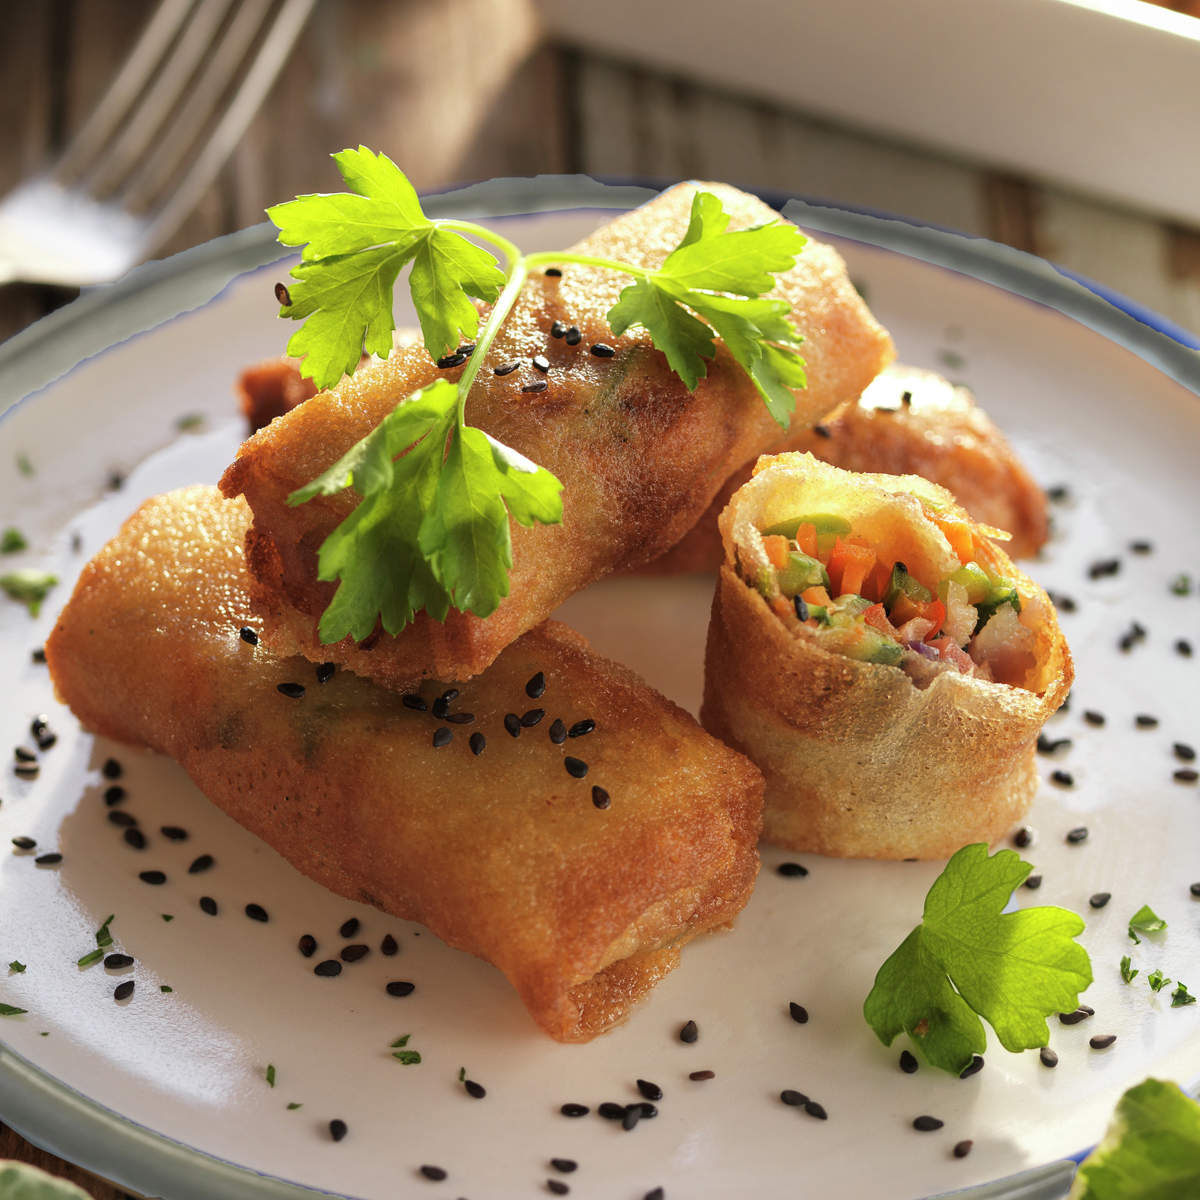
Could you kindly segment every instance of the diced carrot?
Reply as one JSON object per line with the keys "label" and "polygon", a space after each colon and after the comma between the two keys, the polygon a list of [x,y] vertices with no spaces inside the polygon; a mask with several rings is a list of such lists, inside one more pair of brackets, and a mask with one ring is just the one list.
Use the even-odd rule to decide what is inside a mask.
{"label": "diced carrot", "polygon": [[785,597],[781,595],[777,595],[770,600],[770,605],[773,611],[777,616],[784,617],[790,615],[794,615],[795,611],[793,603]]}
{"label": "diced carrot", "polygon": [[873,549],[856,541],[843,541],[839,536],[829,557],[828,568],[832,585],[838,594],[861,593],[867,576],[875,565],[876,555]]}
{"label": "diced carrot", "polygon": [[882,600],[886,594],[891,582],[894,564],[880,559],[872,570],[867,585],[868,590],[862,593],[872,600]]}
{"label": "diced carrot", "polygon": [[788,559],[789,539],[781,535],[767,535],[762,538],[765,552],[772,566],[778,569],[782,569],[788,565]]}
{"label": "diced carrot", "polygon": [[946,608],[942,601],[935,599],[919,605],[918,616],[933,622],[933,628],[926,637],[927,640],[939,633],[943,626],[946,618]]}
{"label": "diced carrot", "polygon": [[828,592],[824,586],[813,586],[806,589],[801,593],[801,597],[806,604],[827,607],[831,604],[831,599]]}
{"label": "diced carrot", "polygon": [[929,513],[930,517],[943,533],[961,562],[966,565],[975,556],[975,541],[972,526],[968,522],[934,513]]}
{"label": "diced carrot", "polygon": [[891,637],[896,637],[896,629],[889,620],[882,604],[877,602],[863,612],[863,619],[866,624]]}
{"label": "diced carrot", "polygon": [[817,539],[817,533],[815,524],[808,523],[799,525],[794,539],[802,552],[814,558],[818,556]]}

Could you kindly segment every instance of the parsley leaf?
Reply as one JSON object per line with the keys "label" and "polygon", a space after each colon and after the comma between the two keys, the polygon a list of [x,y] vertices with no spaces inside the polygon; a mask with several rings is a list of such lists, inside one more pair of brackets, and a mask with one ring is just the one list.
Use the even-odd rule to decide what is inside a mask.
{"label": "parsley leaf", "polygon": [[18,973],[24,973],[27,969],[26,964],[21,963],[19,960],[13,960],[8,965],[11,972]]}
{"label": "parsley leaf", "polygon": [[389,1045],[393,1049],[406,1047],[412,1035],[410,1034],[406,1034],[398,1037]]}
{"label": "parsley leaf", "polygon": [[1127,984],[1131,982],[1140,972],[1137,968],[1132,968],[1130,956],[1127,955],[1122,957],[1120,964],[1120,970],[1123,981]]}
{"label": "parsley leaf", "polygon": [[410,182],[389,158],[361,146],[332,155],[351,193],[306,195],[268,209],[267,214],[280,230],[278,240],[289,247],[305,244],[301,263],[291,270],[290,304],[282,307],[279,315],[306,321],[288,343],[288,353],[305,358],[302,371],[323,389],[355,369],[363,350],[385,357],[392,349],[394,287],[401,268],[411,262],[410,288],[427,350],[436,359],[477,333],[479,317],[470,297],[495,302],[506,280],[492,253],[426,217]]}
{"label": "parsley leaf", "polygon": [[32,568],[23,568],[0,576],[0,586],[12,599],[24,603],[32,617],[38,617],[42,604],[52,587],[58,583],[57,576]]}
{"label": "parsley leaf", "polygon": [[28,548],[28,542],[24,535],[16,527],[7,527],[0,538],[0,553],[7,554],[21,551]]}
{"label": "parsley leaf", "polygon": [[729,233],[729,217],[716,196],[701,191],[694,196],[689,227],[680,245],[668,255],[660,268],[641,277],[625,288],[607,315],[614,334],[618,336],[634,325],[643,326],[690,391],[707,373],[706,361],[715,354],[714,334],[719,335],[736,361],[746,370],[776,421],[786,429],[796,403],[790,389],[806,386],[804,363],[797,350],[802,339],[788,320],[789,305],[784,300],[759,298],[774,286],[773,274],[790,268],[807,240],[795,226],[781,221]]}
{"label": "parsley leaf", "polygon": [[1093,981],[1087,952],[1072,940],[1084,929],[1084,920],[1070,911],[1048,906],[1003,913],[1004,905],[1033,868],[1008,849],[989,857],[985,843],[965,846],[953,856],[926,896],[923,920],[881,967],[864,1005],[864,1017],[886,1046],[901,1032],[908,1033],[932,1065],[958,1073],[986,1048],[986,1035],[981,1017],[989,1021],[1004,1048],[1014,1051],[1047,1045],[1049,1037],[1045,1016],[1077,1007],[1079,993]]}
{"label": "parsley leaf", "polygon": [[1179,1197],[1200,1195],[1200,1105],[1187,1097],[1176,1084],[1149,1078],[1122,1094],[1105,1136],[1093,1152],[1081,1163],[1068,1200],[1174,1200]]}
{"label": "parsley leaf", "polygon": [[1196,1003],[1196,997],[1192,996],[1188,991],[1186,985],[1180,982],[1172,995],[1171,1002],[1171,1007],[1180,1007]]}
{"label": "parsley leaf", "polygon": [[422,1059],[419,1051],[404,1049],[393,1051],[392,1057],[403,1065],[416,1065],[421,1063]]}
{"label": "parsley leaf", "polygon": [[1156,993],[1160,991],[1173,981],[1168,978],[1164,977],[1160,969],[1157,968],[1148,975],[1146,980],[1152,991]]}
{"label": "parsley leaf", "polygon": [[276,1067],[272,1064],[268,1064],[265,1071],[265,1079],[269,1087],[274,1088],[276,1083]]}
{"label": "parsley leaf", "polygon": [[12,1016],[25,1014],[28,1010],[0,1002],[0,1016]]}
{"label": "parsley leaf", "polygon": [[1147,905],[1143,905],[1129,920],[1128,929],[1129,936],[1136,944],[1140,944],[1141,940],[1137,933],[1149,934],[1164,931],[1167,927],[1167,922],[1161,918]]}

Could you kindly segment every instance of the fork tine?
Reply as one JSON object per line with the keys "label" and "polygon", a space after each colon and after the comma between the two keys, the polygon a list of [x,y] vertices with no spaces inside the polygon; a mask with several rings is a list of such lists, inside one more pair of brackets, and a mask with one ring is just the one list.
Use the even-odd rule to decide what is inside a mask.
{"label": "fork tine", "polygon": [[67,183],[87,168],[102,145],[108,140],[161,62],[187,17],[195,0],[161,0],[159,6],[115,78],[96,107],[73,138],[53,169],[53,176],[59,183]]}
{"label": "fork tine", "polygon": [[154,139],[163,122],[171,113],[205,56],[229,10],[232,0],[200,0],[190,20],[140,99],[135,111],[128,117],[112,143],[104,149],[99,162],[92,170],[85,185],[94,198],[103,199],[116,190]]}
{"label": "fork tine", "polygon": [[216,112],[228,85],[261,31],[274,0],[241,0],[235,16],[189,93],[184,104],[159,136],[155,146],[140,164],[118,197],[118,204],[130,211],[140,211],[150,206],[152,200],[193,146],[200,133]]}
{"label": "fork tine", "polygon": [[147,238],[148,244],[156,244],[169,236],[190,210],[201,193],[216,175],[259,108],[306,22],[315,0],[284,0],[269,32],[259,47],[252,65],[206,143],[177,187],[156,214]]}

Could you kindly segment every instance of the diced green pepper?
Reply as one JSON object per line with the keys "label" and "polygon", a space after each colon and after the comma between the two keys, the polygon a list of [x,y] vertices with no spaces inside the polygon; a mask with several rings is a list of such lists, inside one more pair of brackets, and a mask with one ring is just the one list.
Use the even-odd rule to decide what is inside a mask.
{"label": "diced green pepper", "polygon": [[765,535],[777,535],[794,538],[801,525],[809,524],[814,526],[820,539],[821,534],[846,536],[851,532],[850,522],[844,518],[835,514],[817,513],[799,516],[782,521],[761,531]]}
{"label": "diced green pepper", "polygon": [[889,612],[900,594],[904,594],[917,603],[927,603],[933,599],[933,594],[908,573],[905,564],[898,562],[893,567],[891,578],[883,600],[884,606]]}
{"label": "diced green pepper", "polygon": [[830,581],[826,568],[819,560],[798,551],[789,552],[787,565],[778,571],[778,585],[781,592],[786,596],[792,597],[813,586],[830,587]]}
{"label": "diced green pepper", "polygon": [[987,599],[992,590],[992,581],[984,570],[973,561],[960,567],[949,576],[949,580],[959,584],[966,589],[968,604],[977,605]]}

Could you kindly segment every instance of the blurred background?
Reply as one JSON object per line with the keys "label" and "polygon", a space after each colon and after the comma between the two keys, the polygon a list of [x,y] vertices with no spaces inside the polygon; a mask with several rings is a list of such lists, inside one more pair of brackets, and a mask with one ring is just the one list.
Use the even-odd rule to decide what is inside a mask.
{"label": "blurred background", "polygon": [[[303,191],[338,190],[329,152],[361,142],[389,153],[423,190],[497,176],[572,171],[615,178],[710,178],[881,211],[994,239],[1039,254],[1106,285],[1200,335],[1200,168],[1195,119],[1200,73],[1200,0],[1153,5],[1146,0],[917,0],[902,6],[859,0],[830,5],[801,0],[741,0],[734,6],[701,0],[608,0],[317,0],[275,81],[228,159],[183,222],[152,254],[160,257],[262,220],[263,207]],[[156,8],[156,0],[32,0],[5,6],[0,50],[5,86],[0,95],[0,194],[52,161],[92,112]],[[0,341],[78,294],[59,285],[0,285]],[[227,24],[247,4],[280,0],[225,0]]]}

